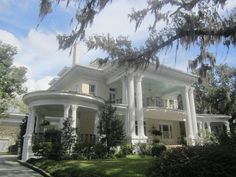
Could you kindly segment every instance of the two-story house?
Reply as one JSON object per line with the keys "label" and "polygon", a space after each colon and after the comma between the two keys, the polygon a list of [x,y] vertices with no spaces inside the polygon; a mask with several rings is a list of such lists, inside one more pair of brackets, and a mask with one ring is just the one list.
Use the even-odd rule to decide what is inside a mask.
{"label": "two-story house", "polygon": [[[118,117],[123,120],[125,133],[127,142],[134,143],[145,143],[152,140],[154,136],[151,132],[155,129],[162,132],[160,138],[163,143],[170,145],[179,144],[182,139],[185,139],[189,145],[194,145],[199,136],[199,129],[206,127],[202,124],[203,120],[198,123],[197,122],[192,84],[198,80],[197,76],[187,73],[162,65],[156,70],[155,64],[150,64],[146,70],[134,70],[125,66],[119,67],[113,63],[109,63],[103,66],[98,66],[96,60],[87,66],[80,65],[76,54],[73,58],[73,63],[72,67],[66,67],[59,73],[57,78],[53,79],[50,83],[51,87],[45,91],[37,91],[26,94],[23,98],[24,102],[29,106],[29,116],[26,133],[24,137],[23,160],[27,160],[31,155],[32,138],[33,134],[42,132],[46,129],[40,124],[45,120],[50,121],[50,125],[45,128],[62,129],[64,119],[70,115],[73,120],[73,127],[78,127],[80,131],[82,140],[87,141],[95,141],[98,136],[98,132],[97,128],[101,109],[106,100],[110,100],[117,109]],[[226,122],[225,116],[221,122]]]}

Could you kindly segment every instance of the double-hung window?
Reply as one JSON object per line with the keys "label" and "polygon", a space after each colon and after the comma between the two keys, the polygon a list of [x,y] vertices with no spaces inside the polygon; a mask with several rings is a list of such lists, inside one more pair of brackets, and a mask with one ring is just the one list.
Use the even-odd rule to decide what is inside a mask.
{"label": "double-hung window", "polygon": [[89,84],[89,94],[91,95],[95,95],[95,85],[93,84]]}
{"label": "double-hung window", "polygon": [[109,97],[111,103],[115,103],[116,101],[116,93],[114,92],[116,92],[115,88],[110,88],[110,92]]}
{"label": "double-hung window", "polygon": [[162,133],[162,139],[172,139],[172,126],[169,124],[161,124],[160,123],[159,128]]}

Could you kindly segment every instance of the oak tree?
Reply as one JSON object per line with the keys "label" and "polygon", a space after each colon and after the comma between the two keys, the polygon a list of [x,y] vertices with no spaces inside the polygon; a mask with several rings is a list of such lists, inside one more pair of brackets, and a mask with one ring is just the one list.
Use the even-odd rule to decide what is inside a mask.
{"label": "oak tree", "polygon": [[[224,9],[225,4],[231,0],[147,0],[147,6],[140,10],[133,10],[129,15],[130,21],[135,23],[135,30],[137,30],[145,19],[146,17],[150,15],[154,17],[153,23],[149,27],[149,36],[142,46],[138,48],[133,46],[131,42],[127,37],[121,36],[117,38],[114,38],[109,35],[96,35],[85,38],[86,34],[86,30],[89,25],[93,23],[97,14],[98,14],[106,7],[108,3],[112,3],[112,0],[67,0],[67,6],[71,3],[76,3],[78,7],[73,19],[76,23],[75,27],[69,34],[59,35],[58,37],[60,49],[65,49],[72,46],[78,40],[85,40],[89,50],[99,48],[103,50],[108,54],[104,61],[114,60],[118,62],[119,65],[127,64],[132,67],[145,69],[150,63],[155,63],[158,68],[159,64],[159,59],[158,54],[164,49],[168,49],[174,46],[178,49],[180,45],[184,47],[187,50],[194,46],[200,49],[199,55],[195,58],[189,61],[189,68],[196,71],[202,76],[206,76],[208,70],[214,67],[216,61],[215,56],[211,53],[209,49],[212,45],[223,44],[228,48],[231,45],[235,46],[236,42],[236,8]],[[52,3],[56,1],[48,0],[41,0],[40,9],[40,17],[43,19],[48,13],[52,12]],[[159,29],[159,22],[165,22],[165,26],[161,29]],[[56,2],[61,3],[61,0]]]}
{"label": "oak tree", "polygon": [[10,100],[11,100],[17,95],[19,95],[26,92],[26,88],[24,88],[23,84],[26,80],[26,75],[25,77],[26,72],[26,68],[24,67],[17,67],[13,65],[13,58],[16,53],[16,48],[6,44],[3,44],[0,40],[0,117],[3,116],[3,115],[9,106]]}

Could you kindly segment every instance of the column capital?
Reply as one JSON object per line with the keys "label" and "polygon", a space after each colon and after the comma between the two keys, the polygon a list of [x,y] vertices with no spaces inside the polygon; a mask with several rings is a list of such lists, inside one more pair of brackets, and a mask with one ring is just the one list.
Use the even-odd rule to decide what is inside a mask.
{"label": "column capital", "polygon": [[64,109],[69,109],[71,105],[69,104],[64,104]]}
{"label": "column capital", "polygon": [[29,113],[29,114],[33,111],[35,111],[35,106],[30,106],[28,107]]}
{"label": "column capital", "polygon": [[188,92],[190,88],[189,86],[185,85],[184,88],[184,92],[187,93],[188,93]]}
{"label": "column capital", "polygon": [[71,107],[72,111],[73,111],[77,110],[78,106],[79,105],[71,105]]}
{"label": "column capital", "polygon": [[142,80],[144,76],[141,74],[136,74],[135,77],[135,81],[138,82],[142,82]]}
{"label": "column capital", "polygon": [[196,89],[193,87],[189,87],[189,91],[191,95],[194,91]]}

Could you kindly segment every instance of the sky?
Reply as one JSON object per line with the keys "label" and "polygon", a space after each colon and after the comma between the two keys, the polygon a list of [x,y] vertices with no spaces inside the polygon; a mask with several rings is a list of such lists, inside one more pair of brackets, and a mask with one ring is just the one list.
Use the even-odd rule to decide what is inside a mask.
{"label": "sky", "polygon": [[[72,55],[69,54],[69,50],[58,50],[58,42],[56,38],[57,34],[69,33],[73,28],[70,23],[76,9],[73,3],[68,7],[66,7],[65,1],[59,4],[54,4],[52,13],[47,16],[40,23],[39,14],[39,0],[0,0],[0,40],[17,47],[18,52],[14,59],[14,65],[19,66],[25,66],[27,69],[27,81],[25,84],[29,91],[42,90],[47,89],[49,81],[57,75],[57,74],[63,67],[72,65]],[[118,0],[110,2],[105,9],[96,17],[92,26],[88,28],[86,32],[88,36],[94,34],[105,34],[109,33],[112,36],[116,37],[120,35],[129,37],[135,45],[139,45],[143,44],[148,35],[147,27],[153,21],[152,17],[148,17],[137,31],[135,31],[135,24],[130,22],[127,14],[133,9],[140,9],[145,6],[146,1],[142,0]],[[160,55],[160,60],[161,64],[164,64],[180,70],[187,71],[187,61],[197,56],[199,50],[196,48],[187,51],[180,47],[177,53],[177,61],[175,64],[175,49],[165,52]],[[236,49],[231,47],[228,53],[226,49],[221,45],[219,45],[212,50],[217,54],[217,63],[226,63],[231,66],[236,66],[236,61],[234,58],[236,55]],[[79,51],[80,63],[87,66],[90,62],[98,57],[104,56],[103,52],[99,50],[88,51],[85,45],[81,41],[79,44]],[[236,6],[236,0],[229,0],[226,8],[231,8]],[[165,24],[158,24],[161,27]]]}

